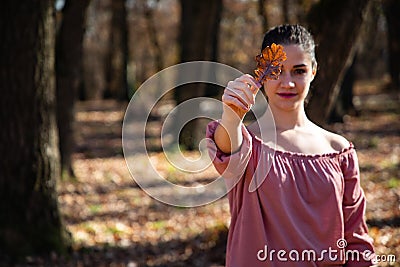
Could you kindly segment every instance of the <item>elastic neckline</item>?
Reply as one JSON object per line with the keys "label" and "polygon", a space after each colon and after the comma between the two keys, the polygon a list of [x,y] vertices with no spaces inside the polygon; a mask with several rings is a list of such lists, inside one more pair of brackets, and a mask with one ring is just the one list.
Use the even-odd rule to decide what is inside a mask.
{"label": "elastic neckline", "polygon": [[339,151],[323,153],[312,154],[308,154],[299,152],[285,151],[273,148],[267,144],[260,138],[252,133],[252,132],[248,131],[250,135],[262,145],[275,154],[292,158],[305,158],[309,159],[326,158],[334,158],[343,154],[345,154],[355,149],[353,143],[349,141],[349,146],[344,148]]}

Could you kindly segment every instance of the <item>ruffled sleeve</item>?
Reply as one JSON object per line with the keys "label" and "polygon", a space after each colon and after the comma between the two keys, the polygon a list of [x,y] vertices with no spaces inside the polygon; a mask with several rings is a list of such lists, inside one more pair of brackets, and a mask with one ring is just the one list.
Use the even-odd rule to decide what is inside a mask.
{"label": "ruffled sleeve", "polygon": [[210,158],[211,158],[215,168],[222,177],[236,180],[241,178],[244,173],[250,159],[252,152],[252,141],[251,136],[245,126],[242,126],[243,141],[241,146],[239,150],[231,154],[227,154],[223,152],[219,149],[215,143],[214,138],[214,134],[216,129],[219,124],[219,121],[211,121],[207,126],[206,134],[207,142],[207,146]]}
{"label": "ruffled sleeve", "polygon": [[[368,234],[368,229],[364,218],[366,205],[365,196],[360,184],[360,177],[358,161],[356,152],[353,148],[349,153],[342,155],[341,163],[341,167],[344,178],[344,193],[342,205],[344,220],[344,237],[347,242],[346,251],[348,251],[347,258],[346,267],[359,266],[373,266],[373,260],[374,254],[373,241]],[[359,259],[350,251],[358,251]]]}

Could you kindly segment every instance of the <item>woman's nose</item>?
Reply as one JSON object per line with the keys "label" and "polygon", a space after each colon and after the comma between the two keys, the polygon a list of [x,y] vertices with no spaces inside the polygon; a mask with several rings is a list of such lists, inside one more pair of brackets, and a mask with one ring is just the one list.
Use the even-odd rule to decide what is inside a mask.
{"label": "woman's nose", "polygon": [[290,74],[290,73],[283,71],[282,72],[279,77],[280,83],[281,81],[281,86],[284,88],[294,88],[295,86],[295,84]]}

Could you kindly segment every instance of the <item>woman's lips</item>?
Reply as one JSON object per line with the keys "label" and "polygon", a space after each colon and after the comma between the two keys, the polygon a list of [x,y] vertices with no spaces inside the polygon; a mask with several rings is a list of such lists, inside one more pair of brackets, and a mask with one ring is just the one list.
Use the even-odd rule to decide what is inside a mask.
{"label": "woman's lips", "polygon": [[280,97],[285,98],[291,98],[296,96],[296,93],[277,93]]}

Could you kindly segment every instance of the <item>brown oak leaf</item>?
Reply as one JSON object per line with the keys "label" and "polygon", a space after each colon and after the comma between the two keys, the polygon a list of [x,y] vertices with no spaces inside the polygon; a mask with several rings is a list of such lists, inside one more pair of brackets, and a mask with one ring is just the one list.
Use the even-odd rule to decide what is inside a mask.
{"label": "brown oak leaf", "polygon": [[255,57],[257,64],[255,71],[254,70],[256,80],[260,86],[267,80],[274,80],[278,79],[281,72],[283,61],[287,60],[286,59],[286,54],[283,50],[283,46],[278,44],[272,43],[272,45],[264,48],[261,53]]}

